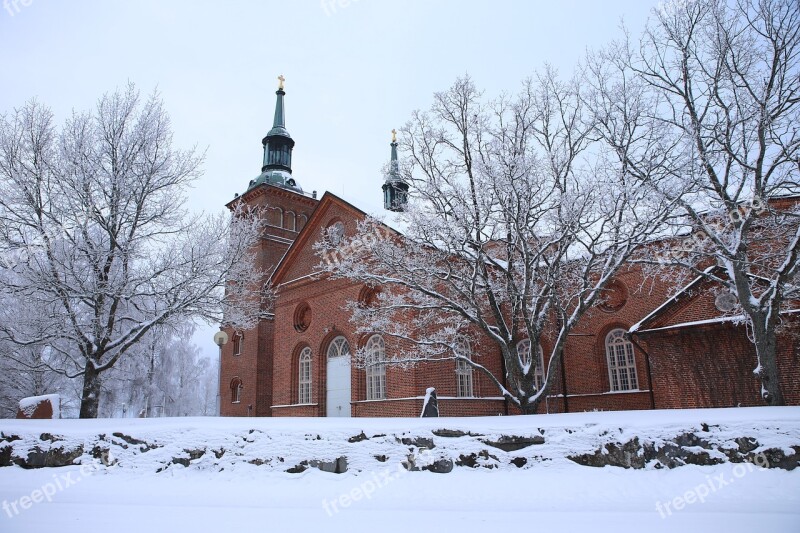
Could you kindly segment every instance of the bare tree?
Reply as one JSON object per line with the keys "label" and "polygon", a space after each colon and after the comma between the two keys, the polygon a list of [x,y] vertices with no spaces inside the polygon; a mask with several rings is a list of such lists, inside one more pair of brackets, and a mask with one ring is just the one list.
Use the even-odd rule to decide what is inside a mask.
{"label": "bare tree", "polygon": [[173,147],[169,119],[156,93],[143,102],[133,86],[100,98],[95,113],[74,113],[58,131],[54,125],[51,111],[34,101],[0,120],[0,249],[5,259],[0,272],[0,340],[20,347],[47,346],[54,352],[45,366],[69,377],[82,376],[81,418],[97,417],[102,374],[111,368],[153,328],[163,323],[197,317],[246,327],[253,324],[261,311],[263,292],[258,282],[264,275],[255,268],[251,248],[261,229],[259,218],[245,212],[206,217],[189,216],[184,207],[184,191],[198,174],[202,157]]}
{"label": "bare tree", "polygon": [[[557,372],[568,335],[589,308],[603,299],[603,290],[641,244],[648,241],[669,212],[669,203],[652,194],[652,185],[629,179],[618,159],[593,140],[595,125],[584,108],[581,84],[576,80],[564,82],[550,69],[523,83],[520,93],[485,102],[469,78],[459,79],[449,90],[436,94],[430,112],[416,112],[403,130],[403,147],[408,156],[401,168],[390,168],[413,186],[408,210],[398,217],[403,236],[385,232],[378,220],[367,218],[348,242],[338,245],[349,252],[330,255],[324,266],[331,274],[382,288],[372,305],[351,304],[359,332],[379,332],[394,339],[388,364],[411,365],[421,362],[454,359],[484,372],[507,400],[526,413],[535,413]],[[488,343],[502,355],[505,375],[494,372],[459,348],[465,340],[474,345]],[[359,365],[370,365],[370,356],[361,349],[355,357]],[[536,353],[539,345],[547,348],[547,354]],[[324,238],[321,249],[333,245]]]}
{"label": "bare tree", "polygon": [[[647,182],[654,166],[673,176],[672,180],[655,186],[659,193],[681,206],[672,222],[673,235],[683,236],[668,243],[672,251],[661,255],[660,261],[681,267],[686,275],[709,277],[738,298],[737,312],[746,322],[758,359],[754,372],[761,379],[763,399],[770,405],[784,405],[776,354],[777,340],[776,331],[787,302],[800,298],[798,279],[800,244],[800,202],[780,199],[800,194],[800,8],[795,0],[699,0],[669,2],[654,12],[654,16],[637,44],[627,37],[589,58],[587,78],[597,90],[591,108],[606,120],[599,133],[613,147],[633,178]],[[615,132],[621,127],[648,133],[636,138],[618,139]]]}

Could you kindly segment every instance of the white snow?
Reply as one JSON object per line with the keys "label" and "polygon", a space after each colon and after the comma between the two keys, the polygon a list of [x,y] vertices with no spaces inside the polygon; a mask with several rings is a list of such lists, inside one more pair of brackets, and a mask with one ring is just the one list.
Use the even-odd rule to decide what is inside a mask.
{"label": "white snow", "polygon": [[[800,407],[589,413],[508,417],[413,419],[299,419],[217,418],[74,420],[0,420],[1,434],[21,436],[12,446],[28,445],[46,431],[63,439],[55,444],[87,443],[99,434],[119,432],[162,446],[136,454],[134,445],[113,448],[120,453],[116,466],[94,468],[89,465],[33,470],[11,467],[0,468],[0,532],[57,531],[61,533],[95,531],[122,533],[148,531],[369,531],[391,532],[424,531],[459,532],[513,530],[584,532],[751,531],[800,532],[800,470],[765,469],[747,463],[636,470],[583,467],[564,458],[564,454],[594,450],[599,443],[635,437],[653,442],[707,424],[709,437],[721,442],[747,435],[755,436],[763,447],[789,448],[800,443]],[[491,449],[503,463],[496,469],[456,467],[452,473],[408,472],[400,466],[395,435],[421,436],[439,428],[458,429],[488,436],[544,434],[547,443],[512,452]],[[297,475],[284,472],[300,458],[315,454],[336,457],[346,452],[351,468],[344,474],[323,473],[313,468]],[[183,450],[223,447],[229,451],[218,460],[209,452],[186,468],[176,464],[157,474],[154,470]],[[434,457],[473,452],[471,436],[437,439]],[[279,466],[247,464],[246,459],[279,455],[287,459]],[[508,464],[508,457],[527,456],[530,463],[521,468]],[[352,444],[345,439],[363,432],[369,439]],[[374,460],[377,453],[390,454],[384,463]],[[243,455],[233,462],[234,451]]]}
{"label": "white snow", "polygon": [[634,325],[630,327],[628,331],[631,333],[635,333],[640,329],[642,325],[658,314],[696,284],[705,279],[705,275],[718,268],[715,264],[703,270],[704,275],[698,276],[682,288]]}
{"label": "white snow", "polygon": [[49,401],[52,407],[53,419],[60,419],[60,396],[57,394],[49,394],[45,395],[35,396],[24,398],[19,401],[19,409],[28,417],[32,416],[39,404],[45,401]]}

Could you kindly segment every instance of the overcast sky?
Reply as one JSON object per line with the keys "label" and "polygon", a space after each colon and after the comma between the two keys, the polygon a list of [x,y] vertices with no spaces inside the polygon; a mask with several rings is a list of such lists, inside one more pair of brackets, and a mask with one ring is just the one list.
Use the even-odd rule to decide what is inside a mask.
{"label": "overcast sky", "polygon": [[190,209],[218,212],[260,172],[262,153],[261,140],[271,126],[278,75],[285,75],[287,128],[295,140],[292,175],[306,191],[331,191],[370,213],[381,209],[381,168],[389,156],[390,130],[405,123],[414,109],[428,108],[434,92],[448,88],[458,76],[469,73],[488,96],[515,90],[523,79],[547,62],[567,76],[586,51],[619,36],[621,20],[637,36],[657,0],[488,1],[428,0],[161,1],[0,0],[0,46],[3,62],[0,72],[0,112],[6,113],[34,96],[51,107],[60,123],[71,111],[92,109],[98,97],[132,80],[145,95],[157,88],[172,119],[176,145],[207,150],[204,174],[190,194]]}

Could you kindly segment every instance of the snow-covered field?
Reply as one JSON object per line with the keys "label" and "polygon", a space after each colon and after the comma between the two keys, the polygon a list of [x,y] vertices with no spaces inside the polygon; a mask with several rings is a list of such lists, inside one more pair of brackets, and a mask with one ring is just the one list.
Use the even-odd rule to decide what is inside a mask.
{"label": "snow-covered field", "polygon": [[[741,531],[800,532],[800,470],[765,469],[750,463],[634,469],[583,467],[563,457],[596,449],[598,443],[624,435],[652,442],[686,429],[710,425],[709,437],[720,443],[743,436],[755,436],[763,447],[787,447],[800,444],[800,407],[717,410],[604,413],[463,419],[193,419],[16,421],[0,421],[1,433],[23,437],[11,444],[18,447],[45,431],[59,436],[63,443],[95,444],[97,435],[104,434],[118,463],[108,468],[91,461],[88,453],[79,458],[83,465],[26,470],[16,466],[0,468],[0,532],[76,531],[113,531],[117,533],[149,531],[372,531],[482,531],[486,529],[576,531]],[[546,443],[510,453],[495,449],[497,468],[456,467],[451,473],[409,472],[401,465],[406,448],[394,436],[430,437],[432,429],[463,430],[486,436],[544,434]],[[350,466],[342,475],[311,469],[296,474],[284,472],[302,458],[332,459],[345,452]],[[436,437],[433,451],[417,453],[419,462],[471,451],[475,439]],[[212,449],[227,448],[221,458],[209,452],[186,467],[174,463],[156,474],[177,452],[202,446]],[[116,431],[160,446],[142,453],[109,436]],[[283,464],[249,464],[254,459],[281,456]],[[507,461],[515,457],[528,457],[528,463],[519,469]],[[363,432],[367,439],[351,443],[347,439]],[[382,463],[374,459],[378,451],[386,456]]]}

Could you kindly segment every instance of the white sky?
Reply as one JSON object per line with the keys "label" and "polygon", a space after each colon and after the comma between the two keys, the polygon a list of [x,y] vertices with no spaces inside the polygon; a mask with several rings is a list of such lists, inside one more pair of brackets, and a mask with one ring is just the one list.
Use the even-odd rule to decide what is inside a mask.
{"label": "white sky", "polygon": [[[157,87],[173,120],[176,146],[207,148],[204,175],[190,194],[191,209],[216,212],[260,172],[262,154],[261,139],[271,126],[278,74],[286,76],[286,126],[297,143],[293,153],[293,176],[306,191],[333,192],[371,213],[381,209],[381,167],[389,158],[390,130],[405,123],[414,109],[429,107],[433,92],[448,88],[458,76],[469,73],[488,96],[516,89],[522,80],[548,61],[566,76],[588,48],[599,46],[620,35],[620,20],[637,36],[656,0],[405,1],[371,0],[218,1],[118,1],[0,0],[0,46],[3,62],[0,71],[0,113],[7,112],[34,96],[52,108],[60,122],[74,109],[90,110],[99,96],[132,80],[145,95]],[[210,339],[212,328],[201,334]]]}

